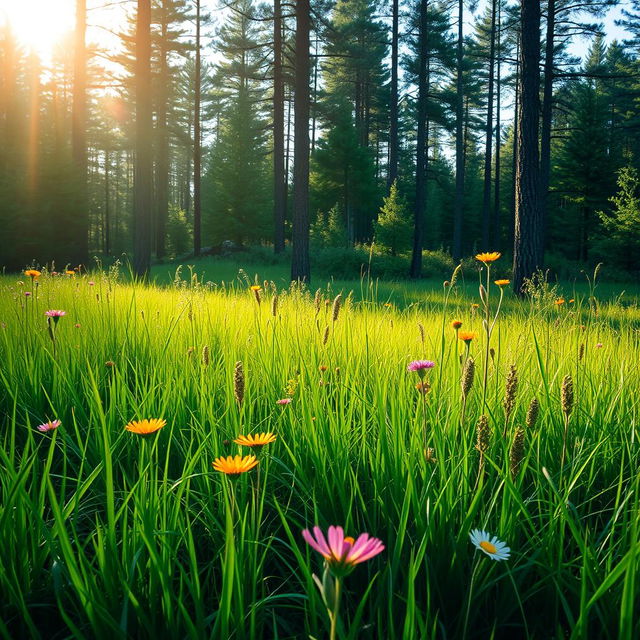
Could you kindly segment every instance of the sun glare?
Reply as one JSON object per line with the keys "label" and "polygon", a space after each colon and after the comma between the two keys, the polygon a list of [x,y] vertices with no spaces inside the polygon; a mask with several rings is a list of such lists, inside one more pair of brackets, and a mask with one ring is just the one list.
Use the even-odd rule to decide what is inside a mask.
{"label": "sun glare", "polygon": [[73,30],[75,25],[75,2],[71,0],[0,0],[0,27],[5,28],[8,24],[16,40],[27,49],[33,50],[43,59],[50,58],[55,46]]}

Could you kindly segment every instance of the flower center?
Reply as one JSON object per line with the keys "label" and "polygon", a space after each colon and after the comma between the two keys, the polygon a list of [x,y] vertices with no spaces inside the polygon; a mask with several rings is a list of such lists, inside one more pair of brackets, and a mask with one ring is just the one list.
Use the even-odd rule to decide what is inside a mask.
{"label": "flower center", "polygon": [[478,544],[484,551],[491,554],[495,554],[497,551],[496,547],[494,545],[487,541],[482,541]]}

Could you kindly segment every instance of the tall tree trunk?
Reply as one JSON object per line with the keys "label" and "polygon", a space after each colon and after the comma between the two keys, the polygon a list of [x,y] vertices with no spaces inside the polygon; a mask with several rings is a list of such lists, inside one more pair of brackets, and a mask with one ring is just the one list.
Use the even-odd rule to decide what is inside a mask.
{"label": "tall tree trunk", "polygon": [[501,33],[501,4],[502,0],[498,0],[497,10],[496,35],[496,122],[495,145],[495,170],[493,220],[493,246],[494,250],[501,250],[502,238],[500,224],[501,178],[500,174],[501,168],[501,92],[501,43],[500,39]]}
{"label": "tall tree trunk", "polygon": [[391,53],[391,75],[390,96],[389,115],[390,119],[389,142],[389,164],[387,186],[389,189],[398,177],[398,156],[399,148],[398,125],[398,67],[399,11],[399,0],[393,0],[392,5],[392,30]]}
{"label": "tall tree trunk", "polygon": [[273,103],[273,135],[274,139],[273,148],[274,196],[274,253],[282,253],[285,248],[286,191],[285,164],[284,113],[285,86],[282,65],[282,40],[283,22],[281,4],[281,0],[274,0],[274,58]]}
{"label": "tall tree trunk", "polygon": [[551,158],[551,137],[553,106],[554,58],[556,6],[555,0],[548,0],[547,11],[546,34],[542,106],[540,152],[540,197],[541,219],[544,228],[548,211],[548,194],[550,182]]}
{"label": "tall tree trunk", "polygon": [[295,64],[294,129],[294,203],[292,240],[293,245],[291,281],[310,281],[309,242],[309,125],[310,100],[309,81],[310,59],[310,0],[297,0],[296,5]]}
{"label": "tall tree trunk", "polygon": [[496,11],[496,0],[492,0],[490,41],[487,107],[486,132],[484,166],[483,200],[482,215],[482,243],[481,250],[486,251],[490,250],[490,239],[492,168],[493,117],[494,79],[495,57]]}
{"label": "tall tree trunk", "polygon": [[453,243],[452,252],[454,260],[458,261],[462,256],[462,236],[464,205],[464,180],[465,164],[464,157],[465,153],[463,135],[464,104],[463,87],[463,34],[464,0],[458,0],[458,32],[456,56],[456,171],[455,190]]}
{"label": "tall tree trunk", "polygon": [[86,0],[76,0],[76,18],[74,48],[74,59],[72,111],[71,125],[73,158],[76,169],[80,199],[78,218],[74,226],[75,230],[73,241],[70,246],[73,247],[73,254],[68,257],[75,264],[86,264],[88,260],[88,234],[89,230],[88,217],[87,174],[87,141],[86,137],[87,101],[86,94],[87,86],[86,13]]}
{"label": "tall tree trunk", "polygon": [[514,106],[513,140],[512,157],[511,203],[511,215],[510,219],[512,222],[509,228],[511,235],[510,241],[513,236],[513,223],[515,222],[516,208],[516,181],[518,149],[518,138],[520,99],[520,35],[518,31],[516,47],[515,89]]}
{"label": "tall tree trunk", "polygon": [[518,150],[516,174],[516,204],[513,279],[514,292],[518,295],[523,295],[523,282],[542,266],[543,256],[543,222],[540,207],[540,176],[538,138],[539,129],[540,81],[540,5],[538,0],[521,0],[521,38],[520,101],[521,105],[518,132]]}
{"label": "tall tree trunk", "polygon": [[200,40],[201,18],[201,0],[196,0],[196,21],[195,64],[195,75],[193,141],[193,199],[194,255],[199,257],[201,250],[201,129],[201,45]]}
{"label": "tall tree trunk", "polygon": [[136,151],[134,187],[134,258],[133,265],[134,273],[140,277],[146,277],[150,268],[151,248],[152,192],[152,143],[153,137],[151,91],[151,56],[150,21],[151,15],[150,0],[137,0],[135,81],[136,93],[136,134],[135,147]]}
{"label": "tall tree trunk", "polygon": [[427,97],[427,64],[428,52],[427,35],[428,23],[427,10],[428,0],[421,0],[420,7],[418,82],[417,117],[418,116],[416,146],[416,185],[414,211],[414,228],[412,258],[410,268],[410,278],[417,278],[421,276],[426,190],[426,141]]}
{"label": "tall tree trunk", "polygon": [[156,191],[155,195],[156,211],[155,229],[156,235],[156,256],[160,259],[164,258],[166,253],[166,228],[168,215],[169,181],[169,140],[167,118],[167,107],[169,87],[168,53],[166,47],[168,36],[168,10],[166,6],[167,0],[163,0],[160,10],[161,14],[161,33],[159,57],[159,71],[158,96],[156,112],[157,142],[156,182]]}
{"label": "tall tree trunk", "polygon": [[111,224],[110,217],[110,157],[109,150],[105,148],[105,154],[104,158],[105,168],[104,184],[105,190],[104,196],[105,200],[104,231],[104,253],[109,256],[111,252],[111,245],[110,226]]}

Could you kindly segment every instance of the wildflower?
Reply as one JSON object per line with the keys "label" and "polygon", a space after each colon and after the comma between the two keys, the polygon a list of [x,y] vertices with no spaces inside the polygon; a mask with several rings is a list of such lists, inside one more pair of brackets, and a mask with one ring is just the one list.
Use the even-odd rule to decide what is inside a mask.
{"label": "wildflower", "polygon": [[507,286],[510,284],[510,280],[506,279],[501,279],[494,281],[494,285],[495,284],[500,287]]}
{"label": "wildflower", "polygon": [[302,536],[309,545],[324,557],[333,574],[339,576],[344,576],[350,573],[356,565],[364,562],[381,553],[385,548],[381,540],[372,537],[367,533],[363,533],[355,539],[349,536],[344,536],[343,528],[339,526],[330,526],[327,533],[327,540],[319,526],[314,526],[312,535],[308,529],[302,530]]}
{"label": "wildflower", "polygon": [[253,293],[258,304],[262,303],[261,302],[261,298],[260,294],[261,288],[259,285],[254,285],[250,287],[250,289]]}
{"label": "wildflower", "polygon": [[415,387],[419,393],[427,394],[431,390],[431,385],[426,381],[421,381],[416,384]]}
{"label": "wildflower", "polygon": [[422,378],[425,374],[425,372],[436,366],[435,365],[435,362],[427,360],[417,360],[409,363],[406,369],[410,372],[416,372]]}
{"label": "wildflower", "polygon": [[32,295],[31,292],[27,291],[26,290],[24,294],[26,298],[30,297]]}
{"label": "wildflower", "polygon": [[57,325],[58,320],[62,317],[66,315],[66,312],[62,310],[50,310],[45,312],[45,316],[47,316],[47,318],[52,318]]}
{"label": "wildflower", "polygon": [[279,405],[283,406],[288,405],[292,402],[292,399],[290,398],[284,398],[276,401],[276,404]]}
{"label": "wildflower", "polygon": [[472,306],[471,304],[472,309],[477,310],[479,308],[479,304],[477,303],[472,303]]}
{"label": "wildflower", "polygon": [[507,560],[510,556],[510,548],[505,545],[507,544],[499,540],[496,536],[491,537],[489,533],[482,530],[474,529],[469,533],[471,541],[476,547],[494,560],[499,561]]}
{"label": "wildflower", "polygon": [[235,365],[234,374],[234,395],[236,400],[241,407],[244,397],[245,384],[245,380],[242,361],[238,361]]}
{"label": "wildflower", "polygon": [[392,303],[387,302],[386,304],[385,302],[383,306],[388,308],[392,308],[393,307]]}
{"label": "wildflower", "polygon": [[137,421],[130,421],[125,427],[126,430],[144,436],[151,434],[163,428],[166,424],[166,420],[155,418],[150,419],[145,419]]}
{"label": "wildflower", "polygon": [[461,328],[463,323],[459,320],[454,320],[451,324],[452,328],[455,330],[457,330]]}
{"label": "wildflower", "polygon": [[598,343],[594,346],[596,346],[596,348],[603,348],[603,344],[602,343]]}
{"label": "wildflower", "polygon": [[71,270],[67,270],[65,271],[66,275],[70,276],[74,276],[76,275],[75,271]]}
{"label": "wildflower", "polygon": [[234,441],[238,445],[250,447],[261,448],[265,445],[275,442],[277,436],[271,432],[262,432],[254,435],[250,434],[246,436],[242,435],[238,436]]}
{"label": "wildflower", "polygon": [[474,257],[479,261],[485,263],[483,264],[491,263],[497,260],[501,257],[501,252],[486,252],[484,253],[479,253]]}
{"label": "wildflower", "polygon": [[327,370],[327,366],[325,365],[320,365],[319,367],[319,371],[322,372],[328,371]]}
{"label": "wildflower", "polygon": [[111,368],[115,366],[115,362],[111,361],[106,361],[105,364],[106,367]]}
{"label": "wildflower", "polygon": [[41,272],[37,270],[33,269],[28,269],[30,270],[25,270],[24,275],[33,279],[41,276]]}
{"label": "wildflower", "polygon": [[261,286],[257,285],[252,285],[250,288],[250,290],[256,292],[254,291],[259,291],[261,290]]}
{"label": "wildflower", "polygon": [[458,334],[458,338],[464,342],[465,342],[465,344],[469,345],[472,340],[476,338],[478,334],[475,332],[461,332]]}
{"label": "wildflower", "polygon": [[81,324],[79,323],[77,323],[75,324],[74,325],[75,328],[80,328],[81,326]]}
{"label": "wildflower", "polygon": [[95,282],[93,281],[89,281],[88,284],[90,286],[94,286],[95,284]]}
{"label": "wildflower", "polygon": [[569,299],[569,303],[572,304],[575,302],[575,299],[571,298],[573,299]]}
{"label": "wildflower", "polygon": [[37,429],[41,432],[46,432],[51,431],[57,429],[61,425],[61,421],[58,419],[46,422],[37,426]]}
{"label": "wildflower", "polygon": [[565,302],[564,298],[557,298],[554,303],[556,306],[560,306],[564,304]]}
{"label": "wildflower", "polygon": [[212,464],[213,468],[217,471],[221,472],[230,477],[235,478],[241,474],[249,471],[259,464],[255,455],[248,455],[243,457],[237,454],[235,457],[230,456],[217,458]]}

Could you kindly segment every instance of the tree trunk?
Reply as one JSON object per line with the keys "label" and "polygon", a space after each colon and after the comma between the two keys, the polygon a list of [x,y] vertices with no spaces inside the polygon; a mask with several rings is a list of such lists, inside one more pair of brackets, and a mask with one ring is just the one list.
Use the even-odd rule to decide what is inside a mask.
{"label": "tree trunk", "polygon": [[462,237],[464,202],[464,178],[465,164],[464,157],[465,153],[463,135],[464,102],[463,89],[463,30],[464,4],[463,0],[458,1],[458,31],[456,61],[456,171],[454,213],[454,225],[452,255],[456,262],[462,258]]}
{"label": "tree trunk", "polygon": [[543,235],[542,219],[540,205],[540,175],[538,141],[539,126],[540,82],[540,5],[538,0],[521,0],[520,109],[518,132],[518,151],[516,173],[516,205],[513,276],[513,290],[518,295],[523,295],[523,287],[525,280],[531,277],[536,270],[542,267],[543,251],[542,241]]}
{"label": "tree trunk", "polygon": [[87,70],[86,27],[86,0],[76,0],[76,17],[74,51],[74,71],[71,126],[72,138],[72,152],[77,174],[80,202],[73,241],[69,246],[74,248],[73,254],[68,257],[73,264],[86,264],[88,260],[88,208],[87,185],[87,150],[86,127],[87,114],[86,79]]}
{"label": "tree trunk", "polygon": [[155,196],[156,210],[155,230],[156,234],[156,256],[160,259],[164,258],[166,253],[166,228],[168,215],[169,141],[167,119],[168,86],[170,81],[169,76],[166,45],[168,37],[168,18],[164,0],[160,9],[161,15],[161,33],[159,57],[159,77],[156,114],[157,141],[156,190]]}
{"label": "tree trunk", "polygon": [[548,205],[548,194],[550,182],[551,158],[551,137],[553,105],[554,59],[555,37],[555,17],[556,7],[555,0],[548,0],[547,13],[543,95],[541,118],[540,165],[540,199],[541,219],[543,228],[546,222]]}
{"label": "tree trunk", "polygon": [[281,6],[281,0],[274,0],[274,60],[273,113],[273,133],[274,139],[273,148],[274,194],[274,253],[282,253],[285,248],[286,191],[285,164],[284,115],[284,105],[285,91],[282,64],[282,34],[283,22]]}
{"label": "tree trunk", "polygon": [[493,222],[493,250],[501,250],[502,238],[500,223],[500,204],[501,196],[500,192],[501,150],[501,71],[501,44],[500,40],[501,30],[501,4],[502,0],[498,0],[498,10],[496,26],[496,122],[495,145],[495,168],[494,199]]}
{"label": "tree trunk", "polygon": [[310,39],[310,0],[297,0],[296,6],[295,63],[294,130],[294,201],[292,241],[293,245],[291,281],[310,281],[309,242],[309,125],[310,100],[309,81],[310,57],[309,53]]}
{"label": "tree trunk", "polygon": [[412,258],[410,268],[410,278],[417,278],[421,277],[423,238],[424,232],[424,214],[426,194],[426,134],[427,102],[427,60],[428,56],[427,33],[428,26],[427,9],[428,0],[421,0],[420,5],[418,84],[417,114],[418,116],[416,146],[416,179],[414,213],[414,228]]}
{"label": "tree trunk", "polygon": [[105,155],[104,159],[105,165],[105,172],[104,181],[105,191],[104,196],[105,200],[104,231],[104,252],[106,255],[110,255],[111,249],[111,245],[110,226],[111,224],[110,217],[110,155],[108,149],[105,149]]}
{"label": "tree trunk", "polygon": [[513,136],[512,161],[511,198],[511,212],[510,221],[508,229],[509,234],[508,243],[512,242],[514,238],[514,228],[516,212],[516,174],[518,151],[518,139],[520,96],[520,35],[518,32],[516,47],[515,84],[514,111]]}
{"label": "tree trunk", "polygon": [[151,15],[150,0],[138,0],[136,26],[136,60],[135,64],[136,120],[134,199],[134,253],[133,270],[137,276],[145,278],[150,268],[151,248],[152,181],[152,137],[151,70],[150,63],[151,53],[150,30],[150,19]]}
{"label": "tree trunk", "polygon": [[398,153],[399,149],[398,128],[398,58],[399,20],[399,0],[393,0],[392,5],[392,31],[391,54],[391,75],[390,96],[389,115],[390,119],[389,142],[389,163],[387,185],[389,190],[397,178],[398,174]]}
{"label": "tree trunk", "polygon": [[201,71],[200,28],[201,0],[196,0],[196,31],[195,54],[195,81],[193,138],[193,210],[194,242],[194,255],[199,257],[201,250],[201,112],[200,104],[201,102]]}
{"label": "tree trunk", "polygon": [[493,130],[493,107],[494,85],[495,46],[496,24],[496,0],[492,0],[491,26],[490,41],[487,107],[486,133],[484,167],[483,199],[482,216],[482,242],[481,251],[487,251],[491,250],[490,243],[491,199],[492,175],[492,152]]}

